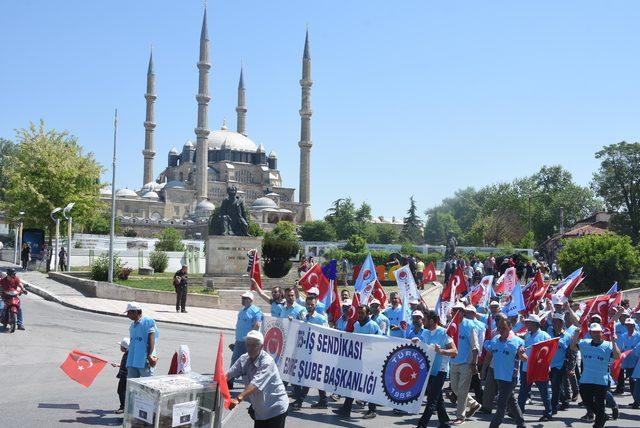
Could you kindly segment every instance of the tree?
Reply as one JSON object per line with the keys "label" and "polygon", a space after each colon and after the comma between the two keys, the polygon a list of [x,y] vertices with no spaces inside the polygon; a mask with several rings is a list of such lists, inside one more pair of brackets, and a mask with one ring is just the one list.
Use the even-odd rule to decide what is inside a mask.
{"label": "tree", "polygon": [[0,201],[4,200],[5,188],[8,183],[8,178],[6,173],[8,166],[10,163],[10,157],[14,155],[16,151],[16,145],[11,141],[7,139],[0,138]]}
{"label": "tree", "polygon": [[407,217],[404,218],[404,224],[403,228],[401,232],[401,237],[407,241],[411,242],[415,244],[422,244],[423,242],[422,220],[420,218],[417,213],[417,208],[413,195],[410,198],[410,206],[407,212]]}
{"label": "tree", "polygon": [[355,206],[351,198],[337,199],[333,204],[333,207],[329,209],[325,220],[335,228],[337,240],[347,240],[351,235],[360,233],[361,226],[356,219],[356,211]]}
{"label": "tree", "polygon": [[262,245],[262,251],[264,271],[265,275],[271,278],[279,278],[284,277],[288,273],[292,266],[290,259],[298,254],[300,250],[297,236],[295,232],[295,227],[292,222],[284,221],[280,221],[272,231],[266,233]]}
{"label": "tree", "polygon": [[365,202],[363,202],[360,207],[356,210],[355,215],[355,220],[359,223],[365,223],[371,221],[372,217],[371,212],[372,210],[370,205]]}
{"label": "tree", "polygon": [[336,241],[336,232],[332,225],[325,221],[320,220],[303,223],[300,228],[300,233],[302,241]]}
{"label": "tree", "polygon": [[425,241],[429,244],[434,245],[442,245],[446,244],[447,238],[447,234],[449,231],[453,232],[456,236],[460,236],[461,230],[456,220],[451,213],[435,211],[426,211],[425,214],[428,220],[425,227],[424,234]]}
{"label": "tree", "polygon": [[367,241],[371,243],[387,244],[391,244],[395,243],[399,241],[400,235],[396,227],[390,224],[371,224],[372,233],[376,237],[371,241]]}
{"label": "tree", "polygon": [[185,247],[182,241],[182,235],[176,228],[168,227],[163,230],[159,237],[160,240],[156,243],[155,248],[156,251],[184,251]]}
{"label": "tree", "polygon": [[[604,199],[607,209],[619,214],[624,218],[629,229],[632,241],[636,246],[640,241],[640,143],[628,143],[624,142],[607,146],[596,153],[595,157],[601,160],[600,169],[593,175],[592,188],[597,194]],[[626,224],[623,220],[620,224]]]}
{"label": "tree", "polygon": [[352,235],[347,241],[346,245],[344,246],[344,250],[355,253],[360,253],[366,251],[366,240],[362,237],[358,235]]}
{"label": "tree", "polygon": [[20,129],[16,131],[16,149],[4,159],[2,169],[4,176],[4,200],[0,202],[0,208],[4,210],[9,220],[16,221],[20,211],[24,211],[25,227],[40,227],[51,226],[50,213],[55,207],[64,207],[71,202],[75,203],[72,213],[75,225],[87,224],[100,212],[101,204],[99,200],[99,179],[103,169],[96,161],[92,153],[84,154],[75,137],[66,132],[59,132],[52,129],[46,131],[44,122],[40,120],[39,127],[31,123],[28,129]]}
{"label": "tree", "polygon": [[582,266],[585,278],[585,284],[595,292],[605,292],[610,288],[614,281],[618,281],[619,285],[623,288],[627,286],[629,278],[640,270],[640,257],[637,250],[632,244],[631,239],[627,236],[622,236],[608,233],[603,235],[587,235],[579,238],[567,239],[563,240],[563,247],[558,254],[557,260],[564,273],[572,272]]}

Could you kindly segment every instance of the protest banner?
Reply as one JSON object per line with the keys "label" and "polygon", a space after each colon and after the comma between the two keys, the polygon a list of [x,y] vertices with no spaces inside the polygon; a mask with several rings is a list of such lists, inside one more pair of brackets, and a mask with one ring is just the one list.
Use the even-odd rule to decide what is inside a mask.
{"label": "protest banner", "polygon": [[276,359],[282,380],[293,384],[322,390],[340,395],[416,414],[420,412],[431,364],[436,355],[433,346],[388,336],[348,333],[304,322],[265,316],[263,325],[264,349]]}

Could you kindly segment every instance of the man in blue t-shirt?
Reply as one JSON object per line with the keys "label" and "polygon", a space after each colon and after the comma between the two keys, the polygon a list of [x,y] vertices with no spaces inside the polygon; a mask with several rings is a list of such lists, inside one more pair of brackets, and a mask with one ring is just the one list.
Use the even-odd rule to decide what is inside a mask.
{"label": "man in blue t-shirt", "polygon": [[493,371],[498,390],[497,404],[496,411],[490,423],[489,428],[497,428],[502,424],[507,406],[511,416],[516,422],[518,428],[525,428],[525,422],[520,408],[515,401],[514,390],[518,381],[518,361],[527,361],[527,356],[524,347],[524,341],[513,333],[511,319],[501,317],[497,323],[497,331],[500,335],[493,338],[487,348],[487,354],[483,364],[483,374],[491,361],[493,361],[494,370]]}
{"label": "man in blue t-shirt", "polygon": [[[617,327],[616,329],[617,343],[621,353],[622,353],[628,350],[633,350],[640,341],[640,333],[636,329],[636,324],[634,320],[628,317],[623,321],[621,321],[624,328],[624,331],[619,334]],[[624,393],[625,378],[629,379],[630,389],[633,393],[635,381],[631,376],[636,364],[638,358],[633,352],[622,361],[620,373],[616,382],[616,386],[615,393],[620,394]],[[635,399],[633,404],[636,404]]]}
{"label": "man in blue t-shirt", "polygon": [[142,316],[142,308],[140,304],[136,302],[128,302],[126,312],[128,318],[133,321],[130,326],[130,342],[126,364],[127,372],[127,378],[135,378],[152,376],[155,370],[157,360],[156,351],[156,347],[159,336],[155,321],[151,317]]}
{"label": "man in blue t-shirt", "polygon": [[406,324],[405,319],[405,312],[400,302],[399,296],[397,292],[391,292],[390,297],[391,306],[384,311],[384,315],[388,318],[390,325],[390,336],[395,337],[404,338],[404,331],[406,327],[404,324]]}
{"label": "man in blue t-shirt", "polygon": [[575,354],[568,351],[571,343],[572,333],[573,330],[569,331],[565,330],[564,326],[565,322],[565,315],[561,312],[555,312],[552,317],[552,333],[554,338],[559,336],[558,346],[557,350],[552,359],[550,366],[550,375],[552,395],[551,399],[552,415],[554,415],[560,410],[565,410],[569,408],[570,394],[567,383],[568,367],[573,367],[572,359]]}
{"label": "man in blue t-shirt", "polygon": [[285,302],[280,311],[279,318],[286,318],[297,319],[300,313],[305,311],[305,308],[301,305],[297,303],[294,290],[291,288],[286,288],[284,292]]}
{"label": "man in blue t-shirt", "polygon": [[370,302],[369,306],[371,310],[371,319],[376,322],[379,326],[384,335],[390,335],[390,323],[388,318],[381,311],[381,305],[380,300],[374,299]]}
{"label": "man in blue t-shirt", "polygon": [[[241,299],[242,308],[238,313],[236,325],[235,342],[231,359],[231,367],[243,354],[247,353],[245,339],[248,333],[252,330],[259,330],[263,318],[263,314],[260,308],[253,304],[254,296],[252,292],[248,291],[242,294]],[[228,382],[230,389],[233,387],[233,379]]]}
{"label": "man in blue t-shirt", "polygon": [[[531,348],[534,344],[545,341],[550,339],[550,335],[540,328],[540,317],[535,314],[530,314],[525,320],[525,324],[528,331],[524,336],[524,344],[527,351],[528,358],[531,353]],[[539,420],[539,422],[551,421],[552,417],[551,401],[549,395],[549,381],[536,381],[535,383],[540,393],[540,396],[544,406],[543,416]],[[521,367],[521,380],[518,401],[519,406],[524,414],[526,401],[529,397],[531,386],[526,381],[527,363],[525,360]]]}
{"label": "man in blue t-shirt", "polygon": [[253,289],[263,300],[271,305],[271,316],[277,317],[281,317],[281,312],[285,302],[284,294],[280,286],[276,286],[271,289],[271,298],[261,289],[256,280],[252,278],[251,281],[253,285]]}
{"label": "man in blue t-shirt", "polygon": [[424,329],[423,322],[424,315],[420,310],[415,310],[412,314],[412,326],[406,329],[405,336],[406,339],[412,339],[417,338],[420,340]]}
{"label": "man in blue t-shirt", "polygon": [[336,320],[334,326],[335,329],[341,331],[346,331],[349,323],[349,318],[350,310],[352,307],[352,300],[348,299],[341,301],[341,317]]}
{"label": "man in blue t-shirt", "polygon": [[605,399],[609,384],[609,366],[611,359],[617,359],[621,356],[616,341],[615,332],[612,342],[604,341],[602,334],[603,330],[601,325],[597,323],[592,323],[589,327],[590,339],[586,339],[580,340],[579,335],[580,330],[576,330],[572,339],[571,348],[579,350],[582,356],[583,370],[580,379],[580,394],[587,412],[595,415],[595,421],[594,426],[599,427],[603,427],[606,421],[605,408]]}
{"label": "man in blue t-shirt", "polygon": [[432,366],[426,390],[427,401],[425,409],[418,423],[418,428],[427,428],[429,422],[434,412],[437,412],[439,425],[441,427],[449,426],[450,419],[447,414],[442,394],[442,388],[449,370],[449,358],[457,356],[457,349],[451,337],[447,335],[446,330],[442,327],[438,325],[439,317],[437,313],[432,310],[428,310],[425,315],[425,328],[422,333],[420,340],[426,344],[433,345],[436,353]]}

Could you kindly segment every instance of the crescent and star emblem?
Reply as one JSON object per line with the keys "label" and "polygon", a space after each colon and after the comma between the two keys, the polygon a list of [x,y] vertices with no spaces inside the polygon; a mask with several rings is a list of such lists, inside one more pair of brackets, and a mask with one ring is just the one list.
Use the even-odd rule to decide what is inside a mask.
{"label": "crescent and star emblem", "polygon": [[537,362],[540,363],[542,363],[543,359],[549,354],[550,350],[548,346],[543,346],[538,354],[538,358]]}
{"label": "crescent and star emblem", "polygon": [[403,381],[402,378],[402,372],[407,368],[412,371],[410,373],[411,380],[415,380],[417,378],[417,374],[411,365],[412,364],[406,363],[404,363],[400,365],[396,371],[395,380],[396,384],[400,386],[404,386],[408,384],[410,382],[408,381]]}
{"label": "crescent and star emblem", "polygon": [[318,284],[318,275],[315,273],[311,273],[309,276],[309,284],[313,286]]}
{"label": "crescent and star emblem", "polygon": [[[83,371],[85,368],[87,369],[92,367],[93,365],[92,359],[88,357],[84,356],[80,356],[77,360],[78,368],[79,371]],[[80,364],[81,361],[85,361],[89,364],[86,367]]]}

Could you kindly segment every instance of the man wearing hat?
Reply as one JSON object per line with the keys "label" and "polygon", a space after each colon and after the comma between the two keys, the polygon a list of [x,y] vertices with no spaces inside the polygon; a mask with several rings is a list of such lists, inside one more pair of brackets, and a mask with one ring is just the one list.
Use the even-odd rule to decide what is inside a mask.
{"label": "man wearing hat", "polygon": [[111,363],[112,366],[119,368],[118,372],[116,376],[119,379],[117,388],[117,392],[119,399],[120,404],[118,409],[113,413],[120,414],[124,412],[126,393],[127,371],[126,364],[128,356],[128,351],[130,344],[130,337],[124,337],[118,343],[120,347],[120,351],[123,353],[120,364]]}
{"label": "man wearing hat", "polygon": [[[469,389],[472,377],[478,370],[479,344],[477,334],[477,324],[472,320],[464,317],[458,326],[458,355],[450,360],[450,382],[452,391],[457,396],[456,407],[456,418],[453,422],[454,425],[460,425],[464,423],[466,418],[470,417],[481,407],[479,403],[469,396]],[[459,301],[454,307],[453,313],[466,308]],[[468,405],[469,411],[464,413]]]}
{"label": "man wearing hat", "polygon": [[230,399],[233,407],[245,400],[250,402],[249,413],[254,421],[254,427],[284,428],[289,404],[286,390],[274,360],[268,353],[263,350],[264,337],[258,330],[250,330],[243,339],[247,351],[241,355],[230,368],[226,374],[227,379],[232,380],[241,376],[246,388],[234,399]]}
{"label": "man wearing hat", "polygon": [[152,318],[142,315],[142,308],[140,304],[136,302],[129,302],[125,312],[127,316],[132,322],[130,326],[130,342],[126,365],[127,371],[127,378],[135,378],[152,376],[157,362],[156,349],[157,342],[159,338],[159,333],[155,322]]}
{"label": "man wearing hat", "polygon": [[404,329],[402,328],[402,324],[405,319],[405,312],[400,301],[399,294],[395,291],[390,294],[390,298],[391,306],[384,311],[384,315],[386,316],[389,321],[390,332],[390,336],[395,337],[404,338]]}
{"label": "man wearing hat", "polygon": [[[550,339],[549,334],[540,329],[540,317],[535,314],[530,314],[525,320],[527,332],[524,336],[524,345],[527,350],[527,358],[531,353],[531,347],[535,344]],[[543,416],[539,420],[539,422],[551,421],[552,417],[551,401],[549,395],[549,381],[536,381],[535,383],[540,393],[540,396],[544,406]],[[525,405],[530,393],[531,386],[526,381],[527,361],[524,361],[521,366],[520,373],[520,388],[518,398],[518,404],[522,412],[525,413]]]}
{"label": "man wearing hat", "polygon": [[[239,310],[236,325],[235,343],[231,360],[231,365],[233,365],[241,356],[247,352],[245,342],[245,338],[251,330],[259,330],[263,318],[263,314],[260,308],[253,304],[254,296],[252,292],[247,291],[242,294],[241,299],[242,309]],[[233,380],[228,380],[229,388],[233,388]]]}
{"label": "man wearing hat", "polygon": [[606,421],[605,408],[605,401],[609,383],[609,366],[612,359],[619,359],[620,353],[615,336],[611,342],[603,340],[603,330],[601,325],[593,322],[589,327],[590,338],[579,340],[580,331],[576,330],[572,339],[572,348],[580,351],[582,356],[583,370],[580,379],[580,394],[587,411],[584,420],[592,420],[589,415],[595,415],[594,427],[603,427]]}
{"label": "man wearing hat", "polygon": [[335,325],[335,329],[341,331],[347,331],[348,324],[349,318],[350,310],[352,306],[352,299],[346,299],[341,301],[341,317],[336,320]]}
{"label": "man wearing hat", "polygon": [[390,323],[388,318],[381,311],[381,304],[378,299],[374,299],[370,302],[369,306],[371,310],[371,319],[378,324],[383,334],[389,336],[390,332]]}
{"label": "man wearing hat", "polygon": [[570,393],[567,378],[568,371],[567,367],[573,367],[575,360],[574,353],[568,352],[571,342],[572,332],[565,330],[565,317],[563,312],[555,312],[552,317],[552,333],[554,338],[559,336],[558,346],[557,350],[553,357],[550,365],[551,397],[551,401],[552,415],[556,415],[559,410],[567,410],[569,407]]}
{"label": "man wearing hat", "polygon": [[[482,316],[477,313],[477,308],[473,305],[470,304],[465,307],[464,313],[464,317],[474,322],[478,341],[479,351],[483,348],[484,339],[487,327],[485,322],[482,321]],[[470,386],[470,391],[473,391],[475,400],[482,404],[482,386],[478,370],[476,373],[472,375]]]}
{"label": "man wearing hat", "polygon": [[317,287],[312,287],[307,290],[305,296],[301,296],[300,290],[298,288],[298,282],[296,281],[294,288],[295,292],[298,297],[297,299],[299,304],[306,305],[307,298],[312,297],[316,298],[316,312],[322,314],[326,314],[326,307],[324,303],[319,300],[319,296],[320,292]]}
{"label": "man wearing hat", "polygon": [[[624,322],[623,325],[626,329],[624,333],[620,335],[617,335],[617,344],[621,353],[630,350],[635,349],[640,342],[640,333],[636,329],[636,324],[631,318],[627,317]],[[631,376],[636,364],[638,358],[634,353],[630,353],[621,363],[621,367],[620,374],[618,378],[615,393],[620,394],[624,394],[624,381],[625,377],[629,379],[630,391],[633,393],[635,381]],[[633,404],[638,404],[634,402]]]}
{"label": "man wearing hat", "polygon": [[[497,394],[498,390],[497,384],[494,375],[494,360],[485,355],[481,372],[481,377],[484,382],[484,387],[482,397],[482,405],[478,412],[485,414],[491,414],[495,398]],[[497,325],[502,319],[506,319],[506,314],[497,311],[496,313],[491,315],[491,323],[495,325],[496,327],[491,330],[491,338],[495,337],[499,334],[497,330]],[[490,350],[491,344],[491,340],[484,340],[483,348],[487,354]]]}
{"label": "man wearing hat", "polygon": [[423,325],[423,321],[424,315],[421,311],[415,310],[412,314],[412,326],[406,330],[405,334],[405,338],[410,339],[414,339],[422,340],[422,334],[424,329]]}

